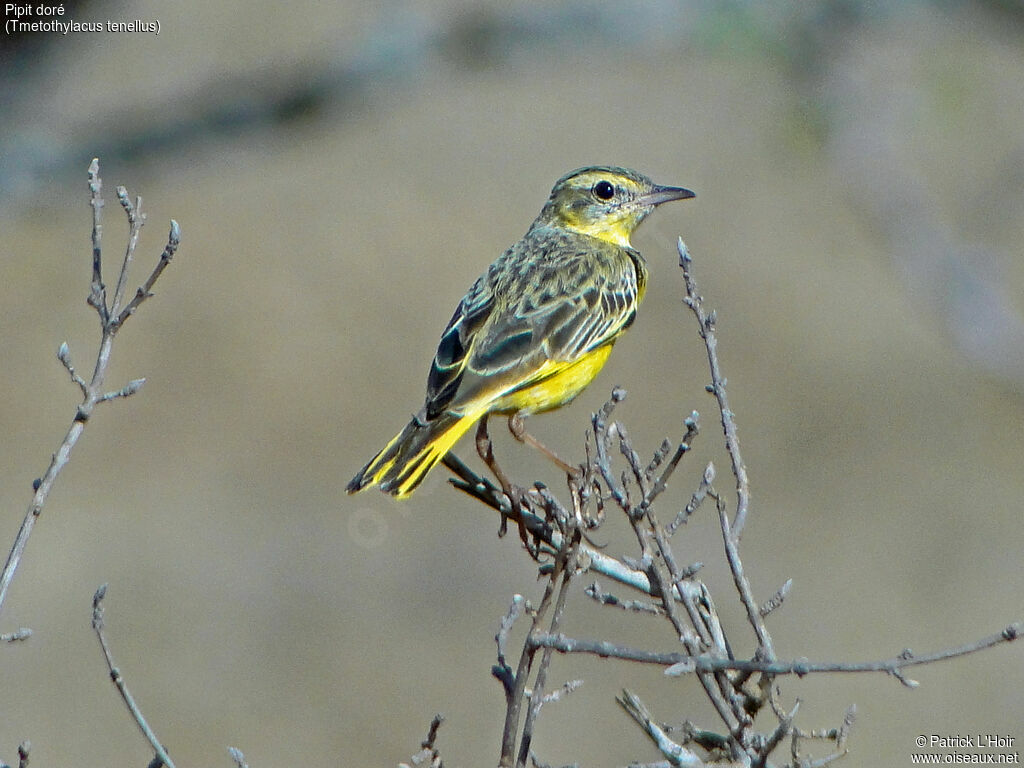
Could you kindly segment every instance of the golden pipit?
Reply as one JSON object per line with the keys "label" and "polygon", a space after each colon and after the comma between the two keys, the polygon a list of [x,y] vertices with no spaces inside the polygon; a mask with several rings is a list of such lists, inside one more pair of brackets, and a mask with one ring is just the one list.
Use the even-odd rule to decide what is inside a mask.
{"label": "golden pipit", "polygon": [[443,332],[427,380],[425,406],[346,486],[350,494],[374,484],[398,498],[407,497],[471,426],[491,413],[508,414],[512,426],[521,415],[554,409],[571,401],[592,381],[606,361],[616,339],[631,325],[646,288],[647,274],[644,258],[630,245],[630,237],[639,224],[661,203],[694,197],[694,193],[684,188],[659,186],[640,173],[624,168],[599,166],[578,169],[557,180],[544,207],[523,238],[505,251],[467,291]]}

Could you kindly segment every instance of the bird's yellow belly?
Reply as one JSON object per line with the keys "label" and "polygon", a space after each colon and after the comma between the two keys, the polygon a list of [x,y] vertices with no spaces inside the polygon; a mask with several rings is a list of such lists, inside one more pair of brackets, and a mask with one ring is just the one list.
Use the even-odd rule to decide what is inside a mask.
{"label": "bird's yellow belly", "polygon": [[612,344],[608,343],[588,353],[572,363],[549,361],[542,366],[539,379],[535,383],[505,394],[496,400],[490,411],[501,413],[510,413],[521,411],[532,413],[554,409],[566,404],[574,398],[594,379],[605,363],[612,349]]}

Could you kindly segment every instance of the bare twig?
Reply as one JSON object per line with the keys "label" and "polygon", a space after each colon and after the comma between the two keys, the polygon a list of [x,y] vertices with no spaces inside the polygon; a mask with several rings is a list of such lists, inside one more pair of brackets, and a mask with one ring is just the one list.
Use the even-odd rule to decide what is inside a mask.
{"label": "bare twig", "polygon": [[145,216],[141,210],[141,197],[131,204],[123,188],[118,188],[118,195],[130,221],[130,236],[113,303],[109,306],[102,276],[102,183],[97,159],[90,164],[88,177],[92,212],[92,279],[87,303],[97,311],[101,326],[101,337],[92,376],[88,382],[74,371],[67,343],[60,344],[57,356],[83,395],[66,434],[43,476],[33,483],[34,494],[0,576],[0,611],[3,607],[11,583],[22,558],[36,521],[39,517],[57,477],[68,462],[71,454],[96,406],[100,403],[129,396],[141,387],[143,379],[137,379],[112,392],[105,391],[104,382],[110,361],[115,335],[125,321],[151,293],[152,285],[169,263],[180,243],[180,227],[172,219],[168,240],[157,266],[133,300],[118,314],[127,280],[128,267],[133,257]]}
{"label": "bare twig", "polygon": [[511,628],[521,615],[524,609],[528,611],[532,608],[521,595],[515,594],[508,611],[502,619],[495,639],[497,646],[497,662],[492,668],[492,675],[501,682],[505,691],[506,703],[510,701],[515,691],[515,674],[507,662],[506,655],[508,641]]}
{"label": "bare twig", "polygon": [[409,763],[400,763],[398,768],[418,768],[422,766],[429,768],[442,768],[443,764],[436,743],[439,728],[445,719],[443,715],[439,713],[434,715],[428,730],[427,736],[421,743],[421,748],[419,752],[413,755]]}
{"label": "bare twig", "polygon": [[793,732],[793,723],[801,703],[797,701],[788,713],[777,713],[779,720],[778,725],[765,741],[760,754],[753,764],[753,768],[764,768],[767,764],[768,757],[783,740]]}
{"label": "bare twig", "polygon": [[434,749],[437,736],[440,726],[444,721],[445,719],[443,715],[437,712],[433,718],[429,727],[427,736],[423,742],[421,742],[421,748],[426,749]]}
{"label": "bare twig", "polygon": [[171,220],[170,230],[167,243],[156,266],[142,286],[138,288],[135,295],[126,307],[121,311],[116,320],[117,327],[121,326],[138,308],[144,301],[152,296],[152,289],[156,281],[170,263],[180,243],[180,227],[176,221]]}
{"label": "bare twig", "polygon": [[661,726],[655,722],[646,706],[636,695],[625,689],[621,696],[615,699],[623,708],[641,727],[644,732],[649,736],[660,752],[667,757],[671,766],[681,766],[689,768],[703,768],[705,763],[697,754],[672,740]]}
{"label": "bare twig", "polygon": [[792,578],[787,580],[773,595],[773,596],[759,607],[759,612],[762,618],[766,617],[771,613],[779,608],[783,603],[791,588],[793,583]]}
{"label": "bare twig", "polygon": [[546,694],[542,698],[542,703],[546,704],[559,701],[566,697],[580,688],[583,684],[582,679],[573,679],[565,682],[558,688],[551,692]]}
{"label": "bare twig", "polygon": [[104,201],[102,195],[102,181],[99,175],[98,158],[93,158],[88,171],[89,186],[93,225],[92,230],[92,275],[91,290],[87,302],[96,309],[100,316],[101,325],[105,326],[109,319],[106,303],[106,292],[102,277],[101,241],[102,237],[102,210],[104,206]]}
{"label": "bare twig", "polygon": [[729,406],[726,390],[726,381],[721,371],[717,353],[717,338],[715,334],[716,316],[714,312],[706,313],[690,269],[691,260],[684,242],[680,238],[677,243],[680,265],[683,271],[686,294],[684,301],[697,318],[701,337],[705,343],[712,381],[708,388],[718,402],[727,449],[737,483],[737,508],[731,527],[733,535],[738,542],[742,534],[749,508],[750,495],[747,471],[741,455],[734,414]]}
{"label": "bare twig", "polygon": [[[527,691],[527,683],[533,667],[537,646],[526,641],[523,646],[517,669],[511,679],[511,692],[507,681],[503,681],[506,692],[506,715],[502,736],[500,766],[508,768],[514,764],[518,768],[524,767],[529,759],[534,726],[544,700],[544,687],[552,651],[545,648],[538,665],[532,690]],[[578,529],[563,533],[563,539],[569,543],[556,554],[554,566],[550,571],[541,604],[532,613],[532,621],[528,636],[542,632],[540,627],[550,609],[554,607],[548,631],[556,631],[560,625],[570,582],[575,574],[580,537]],[[499,649],[507,637],[507,629],[519,611],[514,602],[498,634]],[[526,712],[520,737],[520,721],[523,705],[528,699],[530,704]]]}
{"label": "bare twig", "polygon": [[[516,764],[518,768],[524,768],[530,755],[530,747],[537,718],[545,701],[544,690],[553,649],[544,649],[541,658],[530,695],[530,703],[523,725],[519,748],[519,754]],[[567,550],[560,552],[556,562],[556,568],[552,575],[552,587],[560,579],[560,585],[548,631],[556,632],[559,628],[564,614],[565,603],[571,581],[575,575],[580,537],[577,530]],[[534,648],[528,642],[524,647],[524,653],[528,651],[532,660]],[[531,636],[537,628],[536,622],[531,631]]]}
{"label": "bare twig", "polygon": [[89,391],[87,382],[76,372],[71,362],[70,351],[67,342],[62,342],[58,350],[57,356],[59,361],[64,365],[72,380],[80,389],[84,397],[87,396]]}
{"label": "bare twig", "polygon": [[701,505],[707,496],[708,491],[711,487],[715,477],[715,468],[713,463],[709,462],[706,466],[699,487],[693,494],[689,503],[681,510],[677,516],[666,528],[667,535],[672,536],[680,525],[684,524],[696,511]]}
{"label": "bare twig", "polygon": [[[684,421],[687,431],[683,438],[680,442],[668,464],[647,492],[643,502],[644,506],[649,506],[659,494],[663,492],[667,487],[668,482],[685,453],[689,451],[693,441],[699,433],[699,415],[697,411],[693,411]],[[651,468],[656,466],[653,460]]]}
{"label": "bare twig", "polygon": [[119,669],[114,662],[110,648],[104,633],[103,600],[106,593],[107,585],[103,584],[96,590],[93,600],[93,616],[92,625],[98,639],[108,667],[111,679],[118,691],[128,710],[144,736],[153,748],[155,755],[154,761],[149,765],[154,765],[157,761],[168,768],[175,768],[166,751],[146,721],[130,692]]}
{"label": "bare twig", "polygon": [[730,523],[723,504],[719,504],[720,524],[722,530],[727,559],[734,578],[734,582],[746,611],[748,620],[754,631],[759,643],[759,649],[767,660],[774,660],[775,656],[773,644],[764,621],[764,617],[754,599],[749,581],[745,575],[738,549],[738,540],[730,528]]}
{"label": "bare twig", "polygon": [[[615,403],[623,398],[613,393],[613,398],[593,419],[593,433],[596,446],[596,465],[610,495],[625,514],[634,531],[653,589],[651,593],[661,598],[666,617],[689,654],[695,656],[710,648],[716,648],[723,657],[730,655],[709,593],[703,585],[692,581],[676,563],[669,544],[669,536],[658,521],[646,497],[637,507],[632,506],[625,482],[618,484],[610,465],[607,443],[615,433],[621,442],[628,440],[618,423],[608,424],[606,419]],[[730,734],[738,734],[750,725],[750,719],[741,701],[733,701],[732,686],[724,673],[715,674],[701,669],[697,674],[699,681]],[[734,756],[738,758],[745,749],[737,738],[731,745]],[[686,620],[675,610],[676,595],[685,609]],[[635,462],[630,462],[634,476],[639,473]],[[623,448],[622,452],[628,459],[632,451]]]}
{"label": "bare twig", "polygon": [[821,768],[847,755],[847,750],[841,749],[818,759],[809,759],[801,757],[799,749],[801,739],[814,738],[819,738],[831,740],[836,740],[839,733],[837,729],[830,729],[823,733],[816,732],[806,733],[794,728],[792,732],[791,745],[791,754],[793,758],[793,765],[803,768]]}
{"label": "bare twig", "polygon": [[[580,544],[580,562],[590,570],[608,577],[620,583],[650,595],[656,594],[645,571],[631,567],[622,561],[585,544]],[[459,477],[450,481],[454,487],[477,499],[494,510],[502,512],[503,493],[487,479],[476,473],[464,463],[453,453],[448,453],[443,460],[444,465]],[[537,536],[555,552],[563,546],[563,534],[552,528],[542,517],[523,510],[522,515],[531,534]]]}
{"label": "bare twig", "polygon": [[[787,580],[768,600],[758,605],[739,553],[740,536],[750,508],[749,484],[718,358],[714,312],[706,312],[692,275],[690,257],[682,241],[677,245],[686,288],[686,303],[697,319],[712,377],[707,389],[716,397],[736,488],[737,507],[733,517],[715,486],[715,466],[707,462],[698,487],[687,505],[667,527],[660,522],[653,506],[700,430],[696,411],[685,420],[686,434],[676,447],[664,440],[645,464],[623,425],[611,417],[626,391],[616,386],[605,405],[593,414],[585,445],[586,461],[568,483],[572,503],[563,503],[539,482],[529,490],[503,479],[522,495],[521,508],[511,513],[506,493],[449,454],[444,463],[457,475],[452,484],[508,518],[516,519],[538,542],[537,551],[555,557],[540,570],[547,581],[541,606],[530,613],[532,620],[515,673],[505,660],[510,628],[525,606],[523,597],[517,595],[497,634],[499,662],[493,672],[503,683],[507,707],[500,766],[526,766],[533,731],[541,706],[554,695],[543,693],[552,653],[578,653],[660,666],[669,677],[695,675],[725,728],[719,733],[684,723],[682,741],[669,735],[676,730],[656,723],[637,696],[626,692],[620,702],[668,760],[651,766],[739,765],[768,768],[772,752],[790,738],[795,766],[825,766],[843,755],[856,710],[849,709],[840,727],[807,732],[795,726],[799,700],[787,712],[780,703],[775,677],[819,673],[884,672],[910,688],[918,684],[907,676],[909,668],[966,655],[1017,639],[1024,631],[1024,623],[1012,623],[999,633],[959,646],[917,657],[908,649],[889,659],[848,663],[777,658],[765,618],[783,604],[793,583]],[[623,600],[593,583],[585,594],[602,604],[666,617],[682,652],[654,651],[606,641],[570,637],[559,630],[566,592],[577,570],[594,570],[651,596],[656,601]],[[680,567],[671,548],[672,536],[708,498],[715,502],[727,563],[757,645],[751,658],[737,658],[728,641],[709,589],[697,576],[700,564]],[[578,524],[589,532],[600,527],[613,505],[618,507],[634,531],[640,555],[616,557],[581,543]],[[835,751],[817,760],[798,755],[803,740],[819,738],[835,742]],[[755,718],[767,704],[778,723],[765,733],[754,731]],[[692,745],[706,750],[706,759],[692,750]],[[533,690],[526,687],[535,669]],[[553,605],[553,617],[542,627]]]}
{"label": "bare twig", "polygon": [[146,221],[146,214],[141,210],[142,202],[141,196],[137,197],[134,204],[130,201],[126,188],[118,185],[115,192],[127,216],[129,223],[129,236],[113,299],[109,307],[109,316],[117,317],[120,313],[127,284],[129,267],[133,259],[141,231]]}
{"label": "bare twig", "polygon": [[600,604],[615,606],[627,611],[663,615],[664,611],[661,607],[647,601],[633,600],[622,600],[616,596],[603,590],[598,583],[596,581],[585,589],[585,594]]}
{"label": "bare twig", "polygon": [[836,737],[836,743],[839,750],[844,748],[850,732],[855,721],[857,710],[856,705],[850,705],[844,716],[843,722]]}
{"label": "bare twig", "polygon": [[732,659],[703,655],[695,656],[673,652],[655,652],[618,645],[604,641],[581,640],[560,634],[538,633],[531,635],[528,641],[531,645],[552,649],[562,653],[580,653],[675,668],[678,675],[688,671],[699,672],[712,672],[730,670],[762,673],[776,676],[787,675],[803,676],[815,673],[850,673],[883,672],[895,677],[908,687],[916,687],[916,681],[909,680],[901,674],[904,669],[952,659],[971,654],[1018,639],[1024,634],[1024,622],[1017,622],[992,635],[956,647],[944,649],[923,655],[915,655],[905,650],[898,655],[887,659],[864,662],[815,662],[805,659],[786,661],[772,661]]}

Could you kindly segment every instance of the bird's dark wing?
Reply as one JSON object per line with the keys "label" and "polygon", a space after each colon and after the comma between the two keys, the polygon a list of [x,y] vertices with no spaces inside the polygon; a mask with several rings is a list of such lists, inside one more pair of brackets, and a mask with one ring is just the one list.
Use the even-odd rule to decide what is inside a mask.
{"label": "bird's dark wing", "polygon": [[485,275],[480,278],[462,299],[442,334],[428,377],[425,410],[427,419],[432,419],[444,411],[454,398],[464,374],[469,354],[476,342],[478,333],[491,315],[495,305],[495,297]]}
{"label": "bird's dark wing", "polygon": [[626,275],[595,272],[582,281],[564,281],[553,291],[543,288],[525,294],[481,330],[481,339],[474,345],[468,366],[478,376],[498,376],[507,371],[517,370],[524,382],[545,361],[573,362],[584,354],[612,340],[632,322],[636,309],[635,281],[626,279]]}
{"label": "bird's dark wing", "polygon": [[454,404],[460,406],[481,395],[494,397],[524,387],[553,372],[547,362],[573,362],[586,353],[615,339],[633,320],[638,302],[637,272],[631,259],[618,249],[595,253],[592,241],[576,252],[559,247],[556,258],[547,258],[547,253],[510,251],[477,281],[460,303],[441,338],[428,378],[425,414],[430,420]]}

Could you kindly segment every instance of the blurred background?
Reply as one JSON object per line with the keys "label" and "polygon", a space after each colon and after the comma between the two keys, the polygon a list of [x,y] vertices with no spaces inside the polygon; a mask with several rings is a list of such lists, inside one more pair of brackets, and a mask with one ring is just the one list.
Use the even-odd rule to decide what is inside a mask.
{"label": "blurred background", "polygon": [[[434,712],[445,712],[440,750],[450,766],[495,764],[505,706],[491,673],[497,624],[515,592],[539,600],[536,570],[512,535],[499,541],[495,516],[447,486],[442,468],[405,504],[373,491],[348,498],[344,484],[419,408],[432,349],[458,298],[489,262],[525,232],[559,175],[583,164],[620,164],[697,191],[698,199],[659,209],[633,240],[649,261],[653,281],[638,320],[593,386],[568,409],[531,420],[529,429],[566,456],[580,457],[590,414],[618,383],[630,393],[617,412],[645,453],[683,433],[683,416],[699,409],[705,430],[662,503],[666,519],[687,501],[707,460],[717,462],[722,490],[730,486],[701,346],[682,294],[674,240],[686,239],[703,294],[719,314],[720,347],[755,497],[743,544],[745,566],[762,600],[790,577],[794,590],[770,623],[781,658],[857,661],[959,645],[1021,619],[1024,476],[1024,10],[1018,2],[522,2],[396,1],[381,3],[66,2],[62,21],[160,22],[160,33],[38,33],[0,38],[0,469],[0,542],[12,542],[32,491],[72,419],[78,395],[54,355],[65,339],[81,372],[91,371],[99,333],[86,299],[91,269],[86,168],[98,155],[107,196],[104,239],[108,282],[121,259],[127,229],[113,187],[141,195],[148,217],[131,286],[140,285],[160,253],[172,216],[183,228],[182,248],[150,300],[117,338],[109,387],[145,375],[141,393],[98,411],[49,500],[3,610],[1,631],[31,626],[32,640],[1,649],[0,758],[12,762],[23,738],[40,765],[145,765],[150,756],[110,683],[90,625],[91,595],[106,581],[109,641],[134,695],[179,766],[230,764],[226,746],[241,747],[251,765],[395,765],[416,751]],[[916,671],[917,691],[880,675],[781,680],[784,702],[801,698],[800,728],[836,727],[851,702],[859,708],[846,766],[908,765],[916,734],[1003,734],[1024,743],[1022,649],[1010,646]],[[534,747],[549,764],[618,765],[660,757],[612,698],[628,685],[664,720],[718,727],[694,681],[598,660],[556,658],[550,680],[585,679],[573,697],[545,709]],[[751,650],[711,515],[704,512],[676,537],[680,560],[700,561],[739,652]],[[574,595],[566,632],[673,651],[676,642],[658,620],[613,614]],[[498,455],[517,478],[562,483],[534,454],[498,434]],[[618,519],[599,534],[616,551],[631,551]]]}

